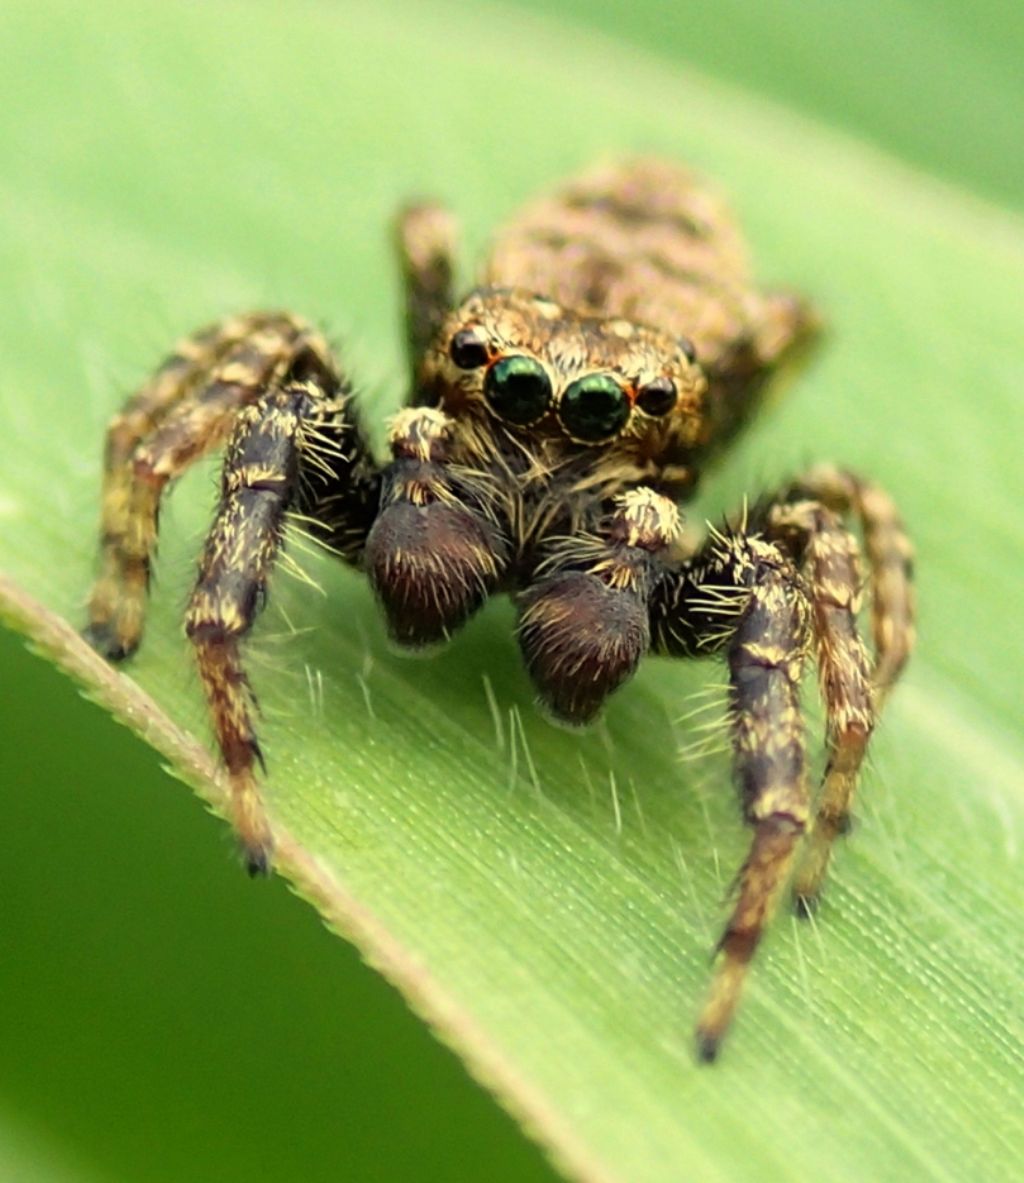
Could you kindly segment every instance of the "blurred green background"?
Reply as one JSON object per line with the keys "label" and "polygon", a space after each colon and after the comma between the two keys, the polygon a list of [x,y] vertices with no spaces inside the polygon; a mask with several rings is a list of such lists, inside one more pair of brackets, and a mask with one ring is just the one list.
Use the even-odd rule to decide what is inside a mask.
{"label": "blurred green background", "polygon": [[1024,6],[1016,0],[868,0],[855,4],[836,0],[640,0],[636,3],[600,0],[515,0],[516,6],[540,13],[556,12],[597,29],[618,42],[627,54],[631,45],[781,101],[815,119],[874,142],[900,158],[1003,204],[1024,207],[1024,151],[1020,150],[1024,114]]}
{"label": "blurred green background", "polygon": [[[89,703],[10,634],[0,633],[0,850],[0,1048],[0,1180],[434,1180],[535,1180],[554,1178],[538,1152],[406,1010],[403,1002],[277,880],[253,886],[239,873],[224,828],[209,823],[193,797],[165,777],[153,752]],[[1009,1],[832,3],[640,0],[627,6],[605,0],[519,1],[536,36],[564,36],[574,22],[615,38],[624,55],[650,52],[714,74],[866,138],[968,190],[1018,209],[1024,202],[1024,70],[1024,6]],[[45,81],[45,46],[5,44],[4,54],[36,54]],[[327,6],[302,8],[303,20],[333,19]],[[8,103],[0,113],[0,133],[17,108]]]}

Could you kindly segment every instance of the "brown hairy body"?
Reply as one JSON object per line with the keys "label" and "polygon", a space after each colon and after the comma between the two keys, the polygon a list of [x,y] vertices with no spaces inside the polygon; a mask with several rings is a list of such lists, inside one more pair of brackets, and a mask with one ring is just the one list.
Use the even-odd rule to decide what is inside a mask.
{"label": "brown hairy body", "polygon": [[[734,1012],[749,961],[794,865],[796,907],[806,915],[818,899],[835,837],[843,831],[881,698],[905,664],[914,637],[909,544],[889,497],[854,474],[820,466],[760,499],[742,521],[711,531],[703,544],[681,553],[677,504],[691,494],[708,462],[752,416],[765,382],[813,338],[815,319],[799,298],[762,292],[752,283],[740,236],[722,203],[689,174],[663,161],[641,160],[596,169],[529,207],[498,236],[477,287],[459,302],[453,293],[454,225],[446,211],[430,205],[411,206],[399,219],[411,382],[409,405],[390,422],[390,460],[378,465],[366,445],[352,392],[320,333],[289,313],[259,313],[223,321],[187,338],[110,424],[106,450],[100,573],[91,597],[87,635],[111,660],[127,657],[140,643],[161,494],[195,457],[226,444],[220,505],[206,543],[186,621],[231,787],[234,820],[253,873],[270,866],[270,833],[255,774],[261,760],[239,644],[261,608],[290,510],[312,519],[342,558],[366,571],[396,643],[416,648],[447,639],[492,593],[509,592],[518,604],[520,646],[543,705],[563,722],[586,724],[649,651],[688,658],[723,654],[730,677],[730,723],[743,811],[754,834],[697,1032],[700,1057],[713,1059]],[[808,782],[799,689],[813,655],[825,701],[829,760],[815,810]],[[874,654],[860,640],[857,616],[864,583],[852,518],[868,551]]]}

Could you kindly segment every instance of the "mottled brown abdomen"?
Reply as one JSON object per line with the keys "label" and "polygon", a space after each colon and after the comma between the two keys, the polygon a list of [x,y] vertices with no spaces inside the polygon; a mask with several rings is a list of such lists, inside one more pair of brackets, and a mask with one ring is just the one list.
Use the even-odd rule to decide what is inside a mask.
{"label": "mottled brown abdomen", "polygon": [[688,171],[663,160],[639,159],[600,167],[573,180],[552,195],[533,203],[497,238],[483,274],[486,284],[523,288],[552,298],[567,308],[588,315],[621,317],[690,339],[710,383],[709,444],[721,443],[746,416],[746,404],[770,372],[813,332],[815,320],[803,302],[789,295],[765,294],[754,287],[742,239],[725,204]]}
{"label": "mottled brown abdomen", "polygon": [[577,178],[552,195],[529,206],[497,240],[485,274],[488,282],[536,290],[575,310],[603,316],[617,316],[669,330],[692,339],[703,362],[710,364],[745,325],[751,282],[742,244],[724,205],[683,169],[661,160],[640,160],[607,166]]}

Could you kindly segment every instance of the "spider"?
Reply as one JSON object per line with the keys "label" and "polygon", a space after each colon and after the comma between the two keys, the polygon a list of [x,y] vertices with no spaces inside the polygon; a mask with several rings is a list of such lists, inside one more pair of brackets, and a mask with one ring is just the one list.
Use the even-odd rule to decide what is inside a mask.
{"label": "spider", "polygon": [[[122,660],[139,646],[162,494],[201,455],[226,444],[219,506],[204,548],[185,621],[230,787],[230,810],[251,874],[268,871],[272,840],[255,773],[263,766],[240,645],[261,609],[289,511],[313,520],[334,552],[366,573],[396,644],[417,649],[448,639],[493,593],[508,592],[518,607],[518,642],[541,703],[555,718],[578,726],[591,720],[647,652],[694,659],[723,653],[729,675],[729,723],[743,814],[753,833],[696,1031],[698,1057],[713,1060],[736,1008],[749,963],[790,874],[798,912],[809,913],[818,898],[835,838],[846,829],[859,772],[882,698],[901,670],[914,643],[911,550],[893,503],[881,489],[850,472],[822,465],[798,476],[685,548],[676,504],[691,496],[702,472],[750,419],[767,380],[816,336],[817,318],[800,298],[753,287],[738,231],[724,206],[693,175],[665,161],[642,159],[601,166],[531,205],[497,237],[478,285],[460,302],[453,295],[455,224],[449,212],[433,204],[410,205],[397,219],[397,237],[404,287],[411,398],[389,425],[390,460],[380,465],[368,448],[351,388],[319,331],[289,312],[260,312],[224,320],[187,337],[109,424],[105,450],[100,569],[89,604],[88,639],[111,660]],[[827,763],[816,806],[812,811],[800,701],[801,681],[813,656],[825,702]],[[867,552],[874,655],[857,632],[862,579],[855,523]]]}

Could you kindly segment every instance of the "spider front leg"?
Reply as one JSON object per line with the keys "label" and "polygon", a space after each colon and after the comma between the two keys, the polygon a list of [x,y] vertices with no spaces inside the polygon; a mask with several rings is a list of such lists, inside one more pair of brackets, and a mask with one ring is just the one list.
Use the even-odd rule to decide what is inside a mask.
{"label": "spider front leg", "polygon": [[718,964],[697,1028],[698,1053],[706,1062],[714,1059],[738,1003],[747,970],[786,881],[809,816],[804,733],[799,697],[811,626],[811,596],[790,559],[778,548],[758,537],[714,535],[698,554],[677,571],[665,575],[652,600],[653,649],[680,656],[700,656],[726,648],[730,679],[730,714],[735,770],[746,820],[755,830],[749,852],[737,878],[737,900],[718,947]]}
{"label": "spider front leg", "polygon": [[[797,911],[806,916],[817,902],[835,838],[848,827],[849,809],[876,718],[876,692],[887,689],[905,662],[912,646],[914,605],[910,568],[911,550],[892,502],[881,490],[848,473],[818,468],[762,503],[740,533],[714,533],[702,551],[660,583],[652,600],[652,632],[656,651],[694,657],[726,647],[730,669],[733,740],[746,815],[755,828],[755,839],[739,880],[739,899],[720,946],[721,959],[698,1030],[701,1055],[713,1059],[734,1011],[747,966],[791,867],[795,846],[808,821],[797,688],[808,629],[815,650],[826,715],[828,762],[816,814],[795,884]],[[837,515],[842,512],[858,515],[868,548],[875,645],[875,668],[859,635],[857,621],[862,586],[857,543]]]}
{"label": "spider front leg", "polygon": [[329,537],[345,536],[350,560],[358,556],[357,539],[366,537],[376,509],[379,485],[359,434],[336,387],[314,379],[271,390],[239,415],[225,457],[219,507],[200,560],[198,577],[186,615],[186,631],[195,648],[200,677],[229,779],[231,817],[241,842],[250,874],[266,873],[273,844],[255,773],[264,764],[252,720],[252,696],[241,658],[240,643],[264,605],[269,577],[283,539],[286,513],[293,508],[304,512]]}

